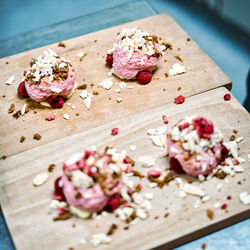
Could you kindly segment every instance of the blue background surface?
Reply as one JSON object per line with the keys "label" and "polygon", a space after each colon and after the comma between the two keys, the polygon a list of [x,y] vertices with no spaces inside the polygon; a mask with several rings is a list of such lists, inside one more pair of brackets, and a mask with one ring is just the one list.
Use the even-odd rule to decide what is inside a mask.
{"label": "blue background surface", "polygon": [[[180,1],[162,0],[148,0],[144,2],[149,4],[156,13],[167,13],[171,15],[199,45],[220,67],[232,80],[233,84],[232,94],[242,103],[246,98],[247,92],[246,81],[250,63],[249,35],[245,34],[235,26],[222,19],[215,14],[190,1],[178,0]],[[0,0],[0,40],[7,39],[11,37],[43,27],[71,19],[131,2],[135,2],[132,0],[76,0],[72,1],[68,0],[45,0],[41,1],[31,0]],[[203,242],[207,243],[207,249],[249,249],[250,243],[250,219],[249,219],[232,226],[177,248],[182,250],[191,249],[200,249]],[[0,249],[14,249],[13,244],[9,238],[4,226],[4,220],[0,213]]]}

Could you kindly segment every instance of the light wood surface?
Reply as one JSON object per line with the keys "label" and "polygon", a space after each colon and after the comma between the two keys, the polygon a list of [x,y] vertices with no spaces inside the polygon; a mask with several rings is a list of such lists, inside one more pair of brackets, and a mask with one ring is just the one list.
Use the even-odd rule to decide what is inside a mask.
{"label": "light wood surface", "polygon": [[[234,128],[238,130],[237,137],[244,137],[243,141],[239,143],[239,155],[246,159],[250,151],[250,131],[249,126],[250,118],[248,112],[233,98],[225,103],[223,99],[224,94],[229,92],[224,88],[220,88],[188,98],[183,105],[177,105],[173,103],[135,114],[88,130],[82,131],[9,157],[5,161],[1,160],[0,177],[0,196],[2,208],[15,244],[18,249],[67,249],[72,246],[76,249],[90,248],[90,244],[82,245],[79,241],[84,238],[89,241],[93,233],[106,232],[113,222],[118,223],[118,229],[112,237],[112,245],[104,245],[97,249],[145,249],[157,247],[164,249],[170,248],[241,220],[250,216],[249,206],[243,205],[239,200],[238,193],[250,190],[250,175],[249,160],[240,166],[245,168],[244,173],[238,174],[233,177],[227,177],[228,182],[214,178],[200,184],[204,191],[211,197],[210,201],[201,204],[198,208],[194,208],[197,197],[189,196],[184,199],[177,197],[178,186],[173,182],[161,189],[151,189],[146,186],[148,182],[144,177],[142,181],[143,189],[153,193],[154,197],[149,219],[140,222],[126,230],[122,229],[125,225],[112,215],[96,220],[82,220],[75,218],[65,221],[53,222],[51,217],[47,213],[55,178],[61,174],[61,167],[63,162],[76,151],[80,151],[92,145],[96,145],[100,150],[107,146],[113,146],[119,149],[126,149],[129,155],[137,162],[139,156],[144,155],[158,156],[159,150],[155,148],[145,132],[150,128],[156,128],[162,125],[162,114],[167,115],[169,121],[168,128],[175,124],[180,118],[194,114],[201,115],[213,121],[215,125],[223,132],[225,141],[228,141]],[[55,172],[51,173],[48,182],[37,188],[33,187],[32,181],[36,174],[47,171],[47,166],[52,163],[56,163]],[[214,208],[214,204],[218,202],[228,204],[227,211]],[[168,158],[157,158],[157,166],[168,166]],[[114,127],[119,127],[120,133],[116,136],[110,136],[110,130]],[[205,214],[208,208],[214,211],[214,219],[210,220]],[[189,178],[185,175],[181,175],[182,179],[193,180],[194,186],[200,182],[196,179]],[[136,151],[130,152],[128,147],[132,144],[137,145]],[[217,191],[217,183],[223,183],[221,191]],[[144,172],[148,169],[143,169],[136,163],[135,168]],[[226,200],[227,195],[232,195],[232,200]],[[168,218],[163,217],[166,212],[170,213]],[[160,216],[156,221],[154,216]],[[76,227],[71,227],[74,222]]]}
{"label": "light wood surface", "polygon": [[[172,18],[165,14],[158,15],[79,37],[66,41],[66,48],[59,47],[55,44],[9,57],[0,60],[0,102],[1,108],[0,143],[0,155],[11,155],[64,137],[77,132],[81,131],[143,111],[151,109],[172,102],[174,98],[181,94],[187,97],[222,86],[231,87],[231,81],[219,68],[199,47],[193,40],[187,41],[188,35],[183,30]],[[70,60],[77,71],[77,80],[78,84],[88,83],[88,91],[98,90],[99,94],[93,98],[91,109],[87,110],[79,96],[79,89],[68,101],[76,106],[75,111],[67,106],[59,110],[37,107],[37,114],[30,112],[16,120],[8,112],[9,104],[14,103],[16,107],[15,111],[20,110],[27,100],[22,99],[17,96],[17,87],[22,78],[22,72],[28,68],[30,59],[40,55],[47,48],[52,48],[60,55]],[[163,40],[172,44],[174,50],[168,50],[160,62],[158,68],[154,74],[151,83],[143,86],[134,81],[127,83],[135,87],[132,89],[125,89],[118,94],[114,92],[115,86],[109,91],[97,87],[102,80],[108,77],[109,70],[104,64],[107,50],[111,48],[117,33],[124,27],[133,27],[135,26],[141,27],[151,33],[160,36]],[[186,67],[187,73],[166,78],[165,74],[173,64],[179,62],[174,56],[180,56],[183,60],[182,64]],[[45,115],[52,112],[56,114],[56,119],[52,122],[45,121]],[[8,86],[3,83],[12,75],[16,76],[15,84]],[[82,51],[88,54],[81,62],[76,55]],[[35,133],[41,134],[42,138],[39,142],[32,139]],[[70,120],[66,120],[61,117],[66,113],[70,115]],[[27,137],[23,143],[19,142],[21,136]],[[115,102],[118,97],[124,100],[120,103]],[[90,83],[95,83],[94,87],[90,88]],[[113,77],[115,82],[120,82],[117,78]],[[178,87],[182,87],[180,91],[176,91]]]}

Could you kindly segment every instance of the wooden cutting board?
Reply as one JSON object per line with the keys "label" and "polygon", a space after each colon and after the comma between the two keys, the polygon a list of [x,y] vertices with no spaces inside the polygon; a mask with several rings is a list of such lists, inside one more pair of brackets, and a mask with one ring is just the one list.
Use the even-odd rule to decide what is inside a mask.
{"label": "wooden cutting board", "polygon": [[[98,126],[136,113],[154,108],[172,102],[174,98],[181,94],[187,97],[222,86],[231,87],[231,81],[220,69],[199,47],[193,40],[187,41],[188,35],[169,15],[162,14],[104,30],[65,41],[66,48],[59,47],[55,44],[8,57],[0,60],[0,103],[1,107],[0,140],[0,155],[10,155],[47,143],[74,133]],[[88,111],[84,105],[82,100],[79,96],[79,90],[67,101],[76,106],[75,110],[66,105],[60,110],[39,107],[35,108],[36,114],[31,111],[23,116],[16,120],[8,112],[9,104],[15,103],[15,111],[20,110],[27,100],[22,99],[17,96],[17,87],[22,78],[23,71],[27,69],[31,58],[37,58],[46,48],[51,48],[60,55],[70,60],[77,71],[77,84],[87,83],[89,92],[96,90],[100,94],[93,98],[91,109]],[[124,27],[133,27],[136,26],[141,27],[150,33],[158,35],[164,41],[172,44],[174,50],[168,50],[161,60],[150,84],[142,86],[135,81],[126,83],[134,89],[122,89],[120,94],[115,93],[116,84],[108,91],[97,87],[102,80],[108,77],[109,70],[105,65],[106,51],[111,48],[116,38],[117,33]],[[180,56],[187,71],[185,74],[165,78],[166,74],[174,63],[180,63],[174,56]],[[12,75],[16,76],[15,83],[9,87],[3,83]],[[45,121],[45,115],[52,112],[56,114],[56,119],[52,122]],[[88,54],[81,62],[76,55],[83,51]],[[39,141],[33,140],[33,136],[36,132],[43,138]],[[71,117],[68,121],[62,118],[66,112]],[[27,137],[23,143],[19,142],[21,136]],[[120,104],[116,102],[117,97],[124,99]],[[121,81],[114,77],[114,82]],[[178,87],[182,87],[180,91],[176,91]],[[95,83],[92,88],[89,83]]]}
{"label": "wooden cutting board", "polygon": [[[91,247],[88,243],[84,246],[79,242],[84,238],[89,242],[93,233],[106,232],[113,222],[117,223],[118,229],[112,237],[112,245],[103,245],[99,249],[147,249],[161,246],[164,249],[171,248],[249,217],[250,213],[249,206],[243,205],[239,199],[239,193],[250,189],[250,172],[248,155],[250,151],[250,130],[249,126],[250,116],[234,97],[226,103],[223,99],[224,94],[229,92],[224,88],[219,88],[188,98],[182,106],[172,103],[146,111],[87,130],[82,131],[9,157],[5,161],[1,161],[0,176],[0,197],[2,208],[15,244],[18,249],[67,249],[72,246],[75,250]],[[227,177],[228,182],[214,178],[201,184],[200,185],[211,200],[194,208],[198,198],[190,195],[184,199],[177,197],[178,187],[173,181],[162,189],[156,188],[148,188],[146,178],[142,179],[143,189],[153,193],[152,207],[149,219],[139,222],[127,230],[123,229],[125,225],[112,215],[96,220],[83,220],[75,218],[65,221],[53,222],[51,216],[47,214],[48,207],[53,189],[53,183],[56,177],[60,175],[62,163],[71,155],[77,151],[81,151],[92,145],[96,145],[100,150],[107,146],[113,146],[119,149],[126,149],[128,153],[136,162],[135,168],[142,172],[149,170],[141,168],[137,161],[140,155],[149,155],[158,157],[160,151],[155,148],[145,132],[150,128],[156,128],[162,125],[162,114],[167,115],[169,121],[168,128],[175,124],[180,118],[195,114],[204,116],[212,121],[223,132],[225,141],[228,141],[234,129],[238,130],[237,137],[243,136],[243,141],[238,144],[240,149],[239,155],[247,160],[242,166],[246,171],[237,174],[233,177]],[[48,165],[55,162],[56,166],[55,172],[51,173],[48,182],[40,187],[33,187],[32,180],[38,173],[47,172]],[[157,158],[157,166],[167,167],[169,158]],[[213,207],[216,202],[226,203],[229,207],[225,210]],[[120,133],[116,136],[110,136],[110,130],[114,127],[119,127]],[[199,185],[198,179],[190,178],[185,175],[180,175],[183,180],[193,180],[193,185]],[[209,219],[206,214],[206,209],[211,209],[214,214],[214,220]],[[134,152],[130,152],[129,147],[133,144],[138,147]],[[220,192],[216,188],[219,183],[223,184]],[[232,200],[227,200],[228,195],[232,196]],[[164,217],[165,213],[169,213],[168,217]],[[153,218],[159,216],[158,220]]]}

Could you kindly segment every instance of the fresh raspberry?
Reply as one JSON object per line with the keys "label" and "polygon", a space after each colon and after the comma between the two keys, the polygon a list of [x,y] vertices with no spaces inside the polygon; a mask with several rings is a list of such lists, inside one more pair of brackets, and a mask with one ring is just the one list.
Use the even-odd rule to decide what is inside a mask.
{"label": "fresh raspberry", "polygon": [[112,67],[113,61],[113,54],[107,54],[106,59],[106,64],[110,67]]}
{"label": "fresh raspberry", "polygon": [[224,100],[227,101],[231,99],[231,95],[229,94],[225,94],[224,96]]}
{"label": "fresh raspberry", "polygon": [[51,107],[55,108],[59,108],[63,107],[64,101],[63,97],[59,96],[50,96],[47,100],[47,101],[51,106]]}
{"label": "fresh raspberry", "polygon": [[115,210],[120,206],[121,198],[119,194],[115,194],[109,198],[107,205],[107,207],[113,211]]}
{"label": "fresh raspberry", "polygon": [[155,170],[149,170],[147,173],[148,176],[151,176],[157,178],[161,175],[161,171]]}
{"label": "fresh raspberry", "polygon": [[172,168],[175,172],[180,173],[184,173],[184,172],[180,164],[176,158],[172,157],[170,159],[170,164],[171,170]]}
{"label": "fresh raspberry", "polygon": [[180,104],[184,103],[185,99],[185,97],[181,95],[180,95],[174,99],[175,101],[175,103]]}
{"label": "fresh raspberry", "polygon": [[163,122],[164,124],[168,124],[168,121],[166,115],[164,115],[162,116]]}
{"label": "fresh raspberry", "polygon": [[65,200],[65,197],[63,192],[63,188],[59,186],[59,181],[60,181],[62,177],[58,177],[55,181],[54,183],[54,187],[53,198],[57,200],[61,201]]}
{"label": "fresh raspberry", "polygon": [[147,84],[151,81],[152,77],[152,76],[151,72],[146,70],[141,70],[143,71],[138,72],[137,77],[136,75],[137,81],[141,84]]}
{"label": "fresh raspberry", "polygon": [[26,89],[24,80],[23,82],[20,83],[17,90],[18,90],[18,94],[23,97],[25,97],[23,98],[29,97],[29,96]]}
{"label": "fresh raspberry", "polygon": [[113,135],[117,135],[119,131],[119,128],[113,128],[111,131],[112,136]]}

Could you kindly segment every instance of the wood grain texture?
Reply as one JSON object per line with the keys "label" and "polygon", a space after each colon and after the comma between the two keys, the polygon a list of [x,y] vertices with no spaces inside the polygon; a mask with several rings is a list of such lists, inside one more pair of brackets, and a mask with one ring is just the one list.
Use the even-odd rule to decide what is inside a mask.
{"label": "wood grain texture", "polygon": [[[60,48],[55,44],[23,53],[0,60],[0,82],[4,83],[7,78],[12,75],[16,75],[16,83],[10,86],[1,83],[0,90],[1,119],[0,132],[0,155],[11,155],[31,148],[66,136],[84,130],[143,111],[148,110],[172,102],[176,96],[181,94],[187,97],[221,86],[231,87],[231,81],[219,68],[199,47],[193,40],[187,41],[188,36],[178,24],[168,15],[162,14],[97,32],[66,41],[66,48]],[[8,114],[8,109],[11,103],[16,104],[16,110],[21,109],[26,100],[17,97],[16,90],[23,71],[28,67],[30,59],[39,56],[45,48],[52,48],[60,55],[70,59],[77,71],[77,84],[88,83],[88,91],[98,90],[99,94],[93,98],[91,109],[88,112],[78,91],[68,101],[76,106],[75,111],[66,105],[61,110],[53,110],[36,106],[37,114],[30,112],[17,120],[13,119],[12,115]],[[139,26],[151,33],[160,36],[163,40],[172,44],[174,50],[168,50],[160,62],[151,82],[147,85],[140,85],[134,81],[127,83],[135,88],[122,90],[119,94],[115,93],[115,86],[109,91],[97,87],[102,80],[108,77],[109,70],[104,63],[107,51],[112,45],[116,38],[116,34],[124,27],[133,27]],[[179,62],[175,57],[178,54],[183,60],[183,64],[188,71],[184,74],[166,78],[165,74],[173,64]],[[52,122],[45,121],[45,115],[51,112],[56,113],[56,120]],[[76,55],[83,50],[87,55],[81,62]],[[35,133],[39,133],[43,138],[39,141],[32,139]],[[70,114],[70,120],[66,121],[62,118],[65,113]],[[19,144],[20,136],[25,136],[26,140]],[[123,100],[119,105],[116,101],[117,97],[121,97]],[[95,83],[94,87],[90,88],[90,83]],[[114,77],[114,81],[119,82],[120,80]],[[178,87],[182,87],[180,91],[176,91]],[[10,64],[5,64],[6,60]],[[5,99],[1,95],[6,95]]]}
{"label": "wood grain texture", "polygon": [[[246,159],[250,151],[250,131],[249,127],[250,117],[247,111],[233,98],[226,103],[223,99],[224,94],[229,92],[224,88],[220,88],[188,98],[184,104],[178,105],[172,103],[136,114],[87,130],[76,133],[66,137],[34,148],[7,158],[5,161],[1,160],[0,177],[0,197],[2,208],[15,244],[18,249],[67,249],[72,246],[77,250],[91,245],[81,245],[80,240],[84,238],[89,241],[93,233],[102,232],[107,232],[110,225],[115,221],[118,225],[118,230],[112,237],[112,245],[104,245],[99,249],[145,249],[157,247],[164,249],[168,249],[246,218],[250,216],[249,206],[243,205],[239,200],[238,194],[250,188],[250,177],[249,160],[242,165],[245,169],[244,173],[238,174],[233,177],[227,177],[228,182],[214,178],[199,184],[212,199],[194,209],[197,198],[190,196],[184,199],[177,197],[178,186],[173,182],[161,189],[151,189],[146,186],[147,180],[142,180],[143,189],[152,192],[154,196],[150,218],[140,222],[124,231],[124,224],[112,215],[96,220],[82,220],[75,218],[65,221],[53,222],[51,217],[47,213],[48,206],[53,188],[53,182],[61,173],[62,163],[71,155],[77,151],[81,151],[92,145],[96,145],[100,150],[107,146],[113,146],[119,149],[126,149],[130,155],[136,162],[141,155],[149,155],[157,157],[157,166],[168,167],[168,158],[158,158],[159,150],[155,148],[145,132],[150,128],[156,128],[162,125],[162,115],[166,114],[169,121],[169,128],[181,118],[195,114],[204,116],[212,121],[223,132],[225,141],[228,141],[233,129],[238,129],[237,137],[245,137],[239,145],[240,149],[239,155]],[[32,187],[32,181],[36,174],[47,171],[47,166],[52,163],[56,163],[56,170],[50,174],[49,182],[38,188]],[[216,202],[229,204],[227,211],[213,208]],[[110,130],[114,127],[119,127],[120,133],[115,137],[110,135]],[[214,219],[210,220],[206,215],[206,208],[214,210]],[[181,175],[183,179],[192,180],[194,185],[200,183],[197,179]],[[137,145],[136,151],[132,152],[128,150],[131,144]],[[146,173],[147,169],[142,169],[137,162],[134,168]],[[218,183],[224,183],[219,193],[216,188]],[[232,195],[232,200],[226,200],[227,195]],[[170,213],[168,218],[163,217],[166,212]],[[154,216],[160,216],[156,221]],[[71,227],[74,222],[76,227]],[[241,180],[241,185],[237,184]]]}

